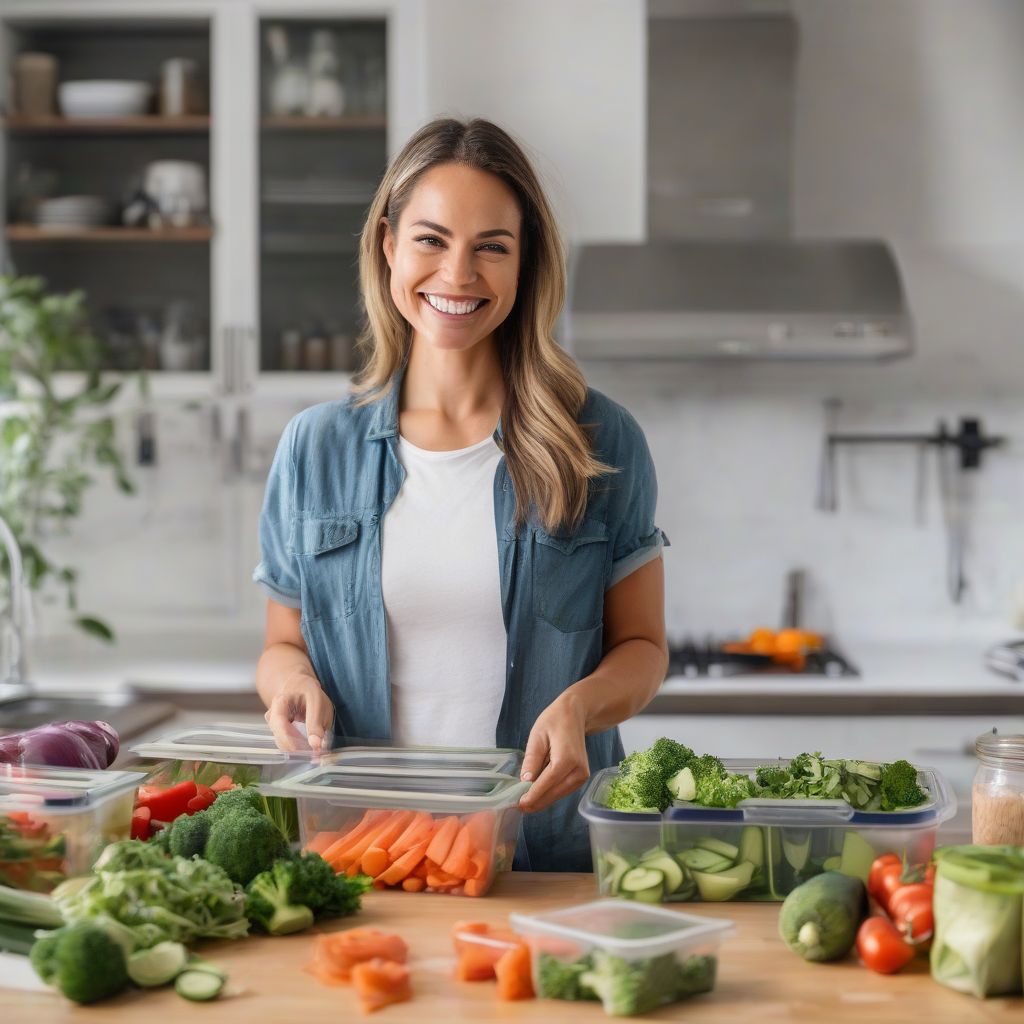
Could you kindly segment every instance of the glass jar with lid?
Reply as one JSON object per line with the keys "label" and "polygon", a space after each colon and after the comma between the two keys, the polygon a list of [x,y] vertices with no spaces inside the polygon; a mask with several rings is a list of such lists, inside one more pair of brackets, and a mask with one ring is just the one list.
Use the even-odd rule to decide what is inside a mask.
{"label": "glass jar with lid", "polygon": [[975,746],[979,763],[972,787],[972,834],[974,843],[984,845],[1013,845],[1024,846],[1024,735],[1000,735],[994,730],[978,737]]}

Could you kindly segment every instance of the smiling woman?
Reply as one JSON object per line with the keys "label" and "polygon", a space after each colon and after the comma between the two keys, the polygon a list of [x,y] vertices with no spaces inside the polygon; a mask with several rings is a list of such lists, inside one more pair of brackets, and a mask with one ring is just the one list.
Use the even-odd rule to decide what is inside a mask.
{"label": "smiling woman", "polygon": [[261,561],[253,576],[269,595],[265,646],[256,679],[279,744],[297,744],[296,720],[303,720],[315,748],[333,718],[340,743],[356,738],[407,744],[525,747],[523,777],[532,781],[515,866],[534,869],[589,870],[589,839],[569,796],[594,771],[622,758],[617,724],[647,704],[663,680],[667,660],[663,613],[662,532],[655,526],[656,483],[644,436],[628,412],[587,386],[579,369],[552,337],[565,295],[565,255],[553,214],[527,157],[510,135],[489,121],[438,119],[417,132],[389,166],[368,213],[360,248],[360,281],[368,321],[360,341],[367,360],[350,397],[301,412],[286,428],[271,470],[260,525]]}

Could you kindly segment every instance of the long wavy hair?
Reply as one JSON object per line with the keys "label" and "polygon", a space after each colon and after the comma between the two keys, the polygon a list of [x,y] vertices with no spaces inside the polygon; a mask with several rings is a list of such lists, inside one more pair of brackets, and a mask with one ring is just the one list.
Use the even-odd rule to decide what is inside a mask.
{"label": "long wavy hair", "polygon": [[386,395],[408,355],[412,329],[393,302],[390,290],[390,269],[383,251],[383,217],[397,234],[400,217],[422,175],[439,164],[461,164],[498,176],[516,195],[522,216],[521,263],[515,304],[496,334],[506,389],[502,413],[503,451],[515,491],[517,525],[522,525],[532,510],[548,532],[577,526],[586,510],[590,481],[612,471],[594,456],[590,436],[578,420],[588,390],[578,365],[555,341],[553,331],[566,296],[565,251],[553,213],[527,156],[510,135],[489,120],[438,118],[418,130],[389,165],[370,206],[360,241],[359,273],[367,321],[358,340],[365,364],[355,380],[356,400],[364,405]]}

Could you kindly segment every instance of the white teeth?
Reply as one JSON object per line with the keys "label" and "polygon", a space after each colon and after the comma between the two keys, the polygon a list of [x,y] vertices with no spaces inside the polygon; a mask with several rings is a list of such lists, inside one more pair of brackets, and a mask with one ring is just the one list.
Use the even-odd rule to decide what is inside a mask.
{"label": "white teeth", "polygon": [[460,315],[470,313],[476,309],[481,305],[483,300],[476,300],[465,302],[454,302],[425,292],[425,297],[432,306],[442,312]]}

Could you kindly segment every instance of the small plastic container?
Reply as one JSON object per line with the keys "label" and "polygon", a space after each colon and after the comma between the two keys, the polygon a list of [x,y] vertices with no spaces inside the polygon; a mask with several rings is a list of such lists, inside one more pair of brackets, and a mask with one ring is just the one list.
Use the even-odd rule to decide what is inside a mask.
{"label": "small plastic container", "polygon": [[136,772],[36,766],[7,766],[0,770],[0,885],[46,893],[67,878],[88,872],[107,843],[129,838],[135,790],[145,776]]}
{"label": "small plastic container", "polygon": [[[662,813],[631,813],[607,809],[604,794],[619,769],[610,767],[595,775],[580,801],[579,811],[589,824],[594,865],[600,893],[650,902],[728,901],[778,901],[811,876],[833,868],[866,880],[873,859],[884,853],[895,853],[912,865],[926,865],[934,849],[939,826],[955,814],[956,800],[939,771],[918,767],[918,780],[931,796],[926,803],[904,812],[859,811],[843,800],[747,799],[734,809],[719,809],[678,802]],[[723,760],[729,773],[751,773],[767,760]]]}
{"label": "small plastic container", "polygon": [[[714,989],[720,943],[735,931],[731,921],[707,918],[662,908],[611,900],[601,900],[534,916],[512,912],[509,919],[514,930],[525,939],[530,948],[534,988],[538,997],[576,1000],[599,998],[609,1016],[632,1016]],[[626,970],[619,961],[627,961]]]}
{"label": "small plastic container", "polygon": [[388,768],[360,770],[333,764],[321,764],[296,773],[271,786],[261,786],[262,792],[297,799],[302,848],[322,855],[339,871],[373,875],[376,887],[477,896],[487,893],[497,873],[511,867],[521,814],[517,803],[530,784],[510,776],[489,772]]}
{"label": "small plastic container", "polygon": [[[146,772],[144,786],[166,788],[189,780],[209,787],[226,775],[235,786],[253,786],[274,782],[310,764],[317,756],[311,751],[287,752],[279,750],[269,727],[225,724],[179,730],[145,743],[131,747],[131,752],[142,760],[135,767]],[[294,843],[299,838],[297,808],[294,799],[271,797],[268,801],[268,811]]]}

